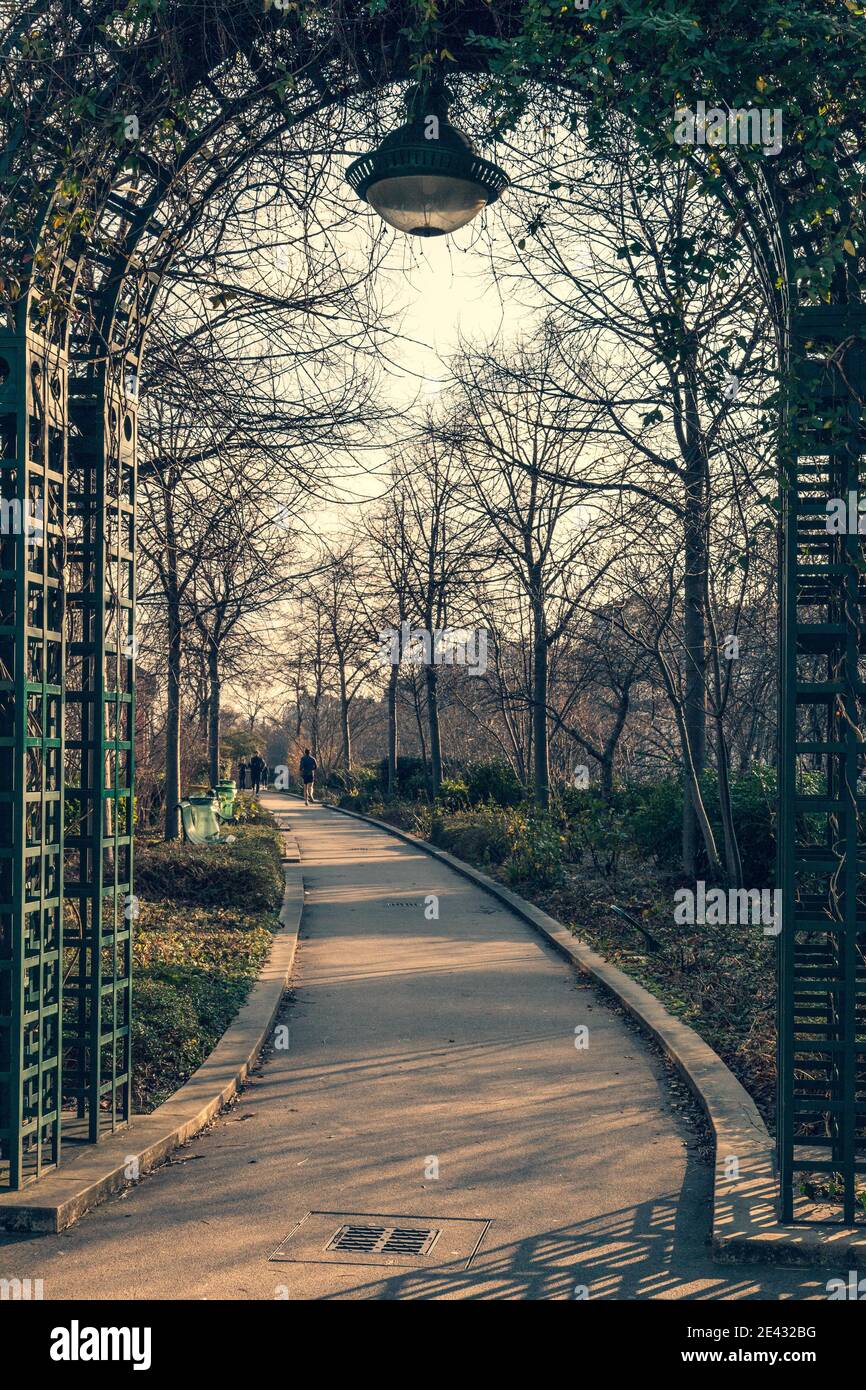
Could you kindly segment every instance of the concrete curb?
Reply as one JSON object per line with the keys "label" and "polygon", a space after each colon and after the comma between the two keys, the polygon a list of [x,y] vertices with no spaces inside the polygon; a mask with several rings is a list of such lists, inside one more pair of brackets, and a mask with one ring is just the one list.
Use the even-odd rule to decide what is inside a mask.
{"label": "concrete curb", "polygon": [[239,1013],[204,1062],[178,1091],[149,1115],[136,1117],[126,1129],[97,1145],[89,1146],[37,1184],[17,1192],[0,1194],[0,1230],[57,1234],[112,1194],[131,1185],[130,1169],[140,1178],[161,1164],[174,1150],[205,1128],[236,1094],[267,1041],[293,969],[304,899],[303,882],[295,838],[286,834],[284,863],[285,886],[279,926],[268,958]]}
{"label": "concrete curb", "polygon": [[778,1221],[775,1146],[752,1098],[721,1059],[688,1025],[673,1016],[655,996],[580,940],[558,921],[477,869],[436,846],[387,823],[343,808],[326,806],[331,811],[371,824],[436,858],[507,905],[517,915],[549,941],[564,956],[604,988],[655,1041],[668,1056],[706,1114],[714,1134],[716,1147],[712,1233],[713,1258],[722,1263],[763,1262],[799,1266],[866,1267],[866,1229],[836,1225],[785,1227]]}

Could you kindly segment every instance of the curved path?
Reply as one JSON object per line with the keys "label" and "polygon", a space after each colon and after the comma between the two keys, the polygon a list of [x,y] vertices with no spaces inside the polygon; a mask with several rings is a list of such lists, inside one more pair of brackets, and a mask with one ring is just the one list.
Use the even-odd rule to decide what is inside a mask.
{"label": "curved path", "polygon": [[[569,966],[506,908],[429,856],[369,825],[272,794],[263,798],[271,810],[288,813],[299,843],[307,895],[293,994],[283,1010],[290,1046],[269,1055],[232,1111],[159,1171],[58,1237],[0,1237],[0,1277],[43,1278],[46,1298],[469,1298],[572,1299],[585,1289],[590,1298],[822,1298],[832,1274],[714,1266],[708,1252],[710,1176],[657,1055]],[[393,1270],[370,1264],[269,1262],[272,1251],[310,1210],[491,1221],[469,1269],[445,1233],[422,1267]],[[575,1048],[575,1028],[588,1027],[588,1048]]]}

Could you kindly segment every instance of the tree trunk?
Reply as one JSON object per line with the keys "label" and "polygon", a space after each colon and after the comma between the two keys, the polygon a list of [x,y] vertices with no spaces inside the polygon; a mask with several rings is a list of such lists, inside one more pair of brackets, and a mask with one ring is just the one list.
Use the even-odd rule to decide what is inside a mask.
{"label": "tree trunk", "polygon": [[210,786],[215,787],[220,778],[220,721],[221,687],[219,672],[218,652],[212,645],[208,653],[209,698],[208,705],[208,752]]}
{"label": "tree trunk", "polygon": [[388,710],[388,746],[387,791],[389,799],[395,797],[397,792],[397,751],[398,741],[397,718],[397,689],[399,670],[396,665],[392,665],[388,686],[387,704]]}
{"label": "tree trunk", "polygon": [[605,805],[612,805],[614,790],[614,763],[617,749],[627,718],[631,701],[631,682],[627,681],[621,691],[616,717],[610,733],[604,745],[603,755],[600,760],[602,773],[602,794]]}
{"label": "tree trunk", "polygon": [[419,693],[419,684],[413,672],[412,686],[413,700],[416,718],[416,723],[422,760],[425,770],[425,777],[427,781],[428,793],[430,790],[430,782],[427,770],[428,766],[428,760],[425,735]]}
{"label": "tree trunk", "polygon": [[547,723],[548,671],[548,650],[543,609],[540,604],[535,604],[533,613],[534,627],[533,667],[533,702],[532,711],[534,794],[536,803],[540,809],[547,810],[549,803],[549,748]]}
{"label": "tree trunk", "polygon": [[703,837],[711,874],[721,874],[722,867],[712,828],[706,809],[691,756],[691,751],[686,734],[684,714],[675,703],[674,710],[677,721],[683,751],[686,779],[684,795],[691,798],[700,832]]}
{"label": "tree trunk", "polygon": [[180,821],[177,806],[181,798],[181,684],[182,632],[176,539],[170,479],[166,479],[163,491],[163,501],[165,536],[165,565],[164,586],[166,602],[168,636],[167,665],[167,702],[165,768],[165,808],[164,839],[175,840],[180,834]]}
{"label": "tree trunk", "polygon": [[697,876],[697,855],[702,818],[694,799],[706,764],[706,628],[704,605],[706,586],[706,519],[705,470],[699,449],[693,448],[691,462],[687,470],[684,512],[684,576],[683,640],[685,667],[684,686],[684,730],[689,748],[692,768],[683,767],[683,822],[682,831],[683,869],[690,878]]}
{"label": "tree trunk", "polygon": [[613,756],[605,754],[600,761],[601,769],[601,783],[602,797],[604,804],[609,806],[612,802],[613,798],[614,785],[613,778]]}
{"label": "tree trunk", "polygon": [[716,727],[716,755],[721,816],[723,827],[726,867],[729,886],[738,888],[744,886],[742,880],[743,875],[741,858],[734,824],[730,790],[729,761],[728,749],[721,718],[717,717],[715,721]]}
{"label": "tree trunk", "polygon": [[312,754],[318,764],[321,762],[320,747],[320,713],[321,695],[317,689],[312,705],[311,732],[310,734]]}
{"label": "tree trunk", "polygon": [[341,658],[339,666],[340,710],[343,772],[345,781],[348,787],[351,768],[352,755],[349,710],[345,673],[345,666]]}
{"label": "tree trunk", "polygon": [[438,703],[438,672],[432,662],[425,667],[426,697],[430,743],[430,753],[432,786],[433,796],[437,795],[441,786],[442,778],[441,742]]}

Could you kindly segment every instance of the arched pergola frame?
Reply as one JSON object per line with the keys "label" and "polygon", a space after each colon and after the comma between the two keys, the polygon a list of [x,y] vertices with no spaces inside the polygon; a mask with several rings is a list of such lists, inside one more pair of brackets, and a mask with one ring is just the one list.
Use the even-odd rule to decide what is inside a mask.
{"label": "arched pergola frame", "polygon": [[[60,1162],[62,1107],[64,1134],[96,1139],[129,1119],[134,755],[136,387],[150,314],[170,260],[210,198],[254,152],[322,113],[443,68],[472,81],[478,123],[492,135],[514,123],[532,83],[547,83],[578,109],[595,139],[609,110],[629,111],[647,149],[688,160],[754,252],[774,314],[780,366],[780,621],[778,883],[784,893],[779,963],[779,1159],[782,1220],[794,1218],[797,1174],[824,1174],[840,1221],[856,1220],[858,1180],[866,1170],[866,907],[859,908],[866,676],[866,585],[860,536],[827,533],[824,502],[861,490],[865,451],[861,395],[866,384],[866,313],[861,296],[866,240],[862,227],[864,17],[832,0],[781,6],[765,0],[660,5],[650,0],[576,8],[536,0],[492,6],[481,0],[297,0],[291,7],[248,0],[21,1],[2,39],[0,195],[0,497],[5,505],[42,507],[42,532],[0,536],[0,1184],[18,1188]],[[691,150],[670,142],[673,108],[702,97],[735,106],[782,105],[789,137],[775,160],[753,149]],[[822,794],[801,795],[802,760],[823,773]],[[804,709],[823,732],[805,737]],[[826,44],[821,64],[808,54],[812,44]]]}

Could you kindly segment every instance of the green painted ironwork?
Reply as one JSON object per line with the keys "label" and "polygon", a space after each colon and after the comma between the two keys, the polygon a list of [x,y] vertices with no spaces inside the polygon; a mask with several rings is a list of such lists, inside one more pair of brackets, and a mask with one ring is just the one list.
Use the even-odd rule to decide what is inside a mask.
{"label": "green painted ironwork", "polygon": [[0,332],[0,1186],[19,1188],[59,1163],[61,1140],[94,1139],[128,1122],[131,1102],[131,956],[136,903],[132,893],[134,780],[135,402],[105,366],[70,375],[64,354],[22,321],[15,331]]}
{"label": "green painted ironwork", "polygon": [[70,632],[67,679],[67,912],[66,943],[69,962],[64,989],[65,1020],[63,1086],[78,1123],[68,1127],[91,1141],[127,1122],[131,1107],[131,961],[135,908],[132,886],[134,795],[134,675],[135,403],[104,365],[95,373],[71,379],[70,412],[73,429],[69,458],[69,584]]}
{"label": "green painted ironwork", "polygon": [[64,561],[66,410],[66,370],[62,353],[21,322],[17,332],[0,332],[0,498],[2,502],[2,533],[0,537],[0,1182],[17,1188],[57,1164],[60,1150],[63,917],[63,797]]}
{"label": "green painted ironwork", "polygon": [[866,681],[866,585],[863,542],[854,517],[854,530],[828,530],[828,501],[856,504],[866,483],[861,399],[866,387],[866,309],[858,305],[809,307],[794,314],[791,343],[794,379],[791,426],[792,449],[783,484],[783,549],[781,577],[779,879],[783,894],[783,928],[780,942],[778,1142],[782,1220],[805,1219],[814,1213],[851,1224],[862,1211],[857,1184],[866,1172],[866,914],[859,878],[865,840],[860,817],[866,801],[866,753],[861,730]]}

